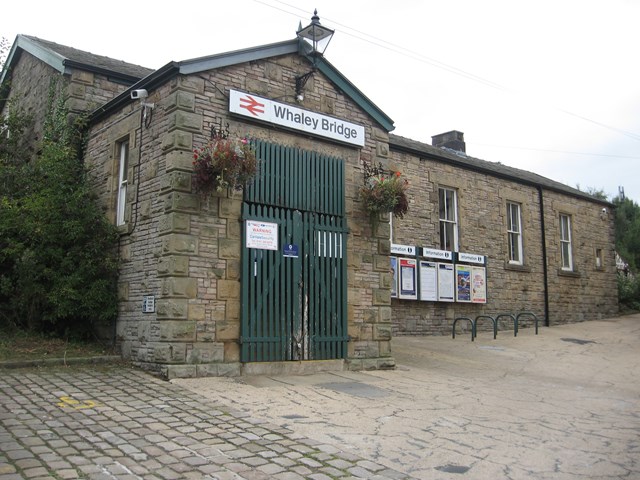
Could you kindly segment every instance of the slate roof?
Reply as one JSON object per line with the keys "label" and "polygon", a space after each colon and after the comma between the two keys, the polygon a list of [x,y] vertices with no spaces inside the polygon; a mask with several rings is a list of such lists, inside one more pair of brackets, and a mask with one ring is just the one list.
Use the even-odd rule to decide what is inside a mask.
{"label": "slate roof", "polygon": [[18,54],[17,49],[26,51],[39,58],[58,70],[64,73],[66,68],[78,68],[104,74],[129,85],[152,73],[152,69],[84,51],[32,36],[24,35],[18,35],[7,60],[8,65],[12,63],[14,55]]}
{"label": "slate roof", "polygon": [[109,57],[98,55],[31,36],[23,35],[25,37],[43,46],[80,65],[106,70],[140,79],[155,71],[152,69],[128,63],[121,60],[113,59]]}
{"label": "slate roof", "polygon": [[446,148],[436,147],[401,136],[390,134],[390,149],[410,153],[421,157],[454,165],[458,167],[509,180],[522,184],[534,187],[541,187],[547,190],[554,191],[579,198],[610,206],[611,203],[577,189],[529,171],[512,167],[496,162],[492,162],[469,156],[469,155]]}

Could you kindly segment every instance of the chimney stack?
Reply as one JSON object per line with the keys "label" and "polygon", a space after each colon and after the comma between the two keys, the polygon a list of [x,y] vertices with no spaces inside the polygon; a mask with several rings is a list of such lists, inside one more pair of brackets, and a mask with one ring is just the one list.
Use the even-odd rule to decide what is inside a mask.
{"label": "chimney stack", "polygon": [[432,146],[437,147],[445,148],[464,153],[466,153],[466,146],[464,140],[464,133],[454,130],[448,132],[433,136],[432,137]]}

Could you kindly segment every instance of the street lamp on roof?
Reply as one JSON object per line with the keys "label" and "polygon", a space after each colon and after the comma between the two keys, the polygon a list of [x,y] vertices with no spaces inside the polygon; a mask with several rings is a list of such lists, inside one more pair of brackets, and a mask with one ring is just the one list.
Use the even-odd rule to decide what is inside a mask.
{"label": "street lamp on roof", "polygon": [[323,55],[335,32],[335,30],[330,29],[321,25],[316,9],[309,25],[296,31],[297,36],[311,47],[311,53],[314,57],[314,65],[315,63],[315,57]]}
{"label": "street lamp on roof", "polygon": [[304,28],[300,27],[296,34],[298,38],[304,42],[309,48],[312,59],[312,70],[305,74],[296,77],[296,100],[301,103],[304,99],[304,89],[307,82],[311,76],[315,73],[317,66],[317,59],[323,55],[335,32],[335,30],[330,29],[321,25],[317,13],[317,9],[315,9],[309,25]]}

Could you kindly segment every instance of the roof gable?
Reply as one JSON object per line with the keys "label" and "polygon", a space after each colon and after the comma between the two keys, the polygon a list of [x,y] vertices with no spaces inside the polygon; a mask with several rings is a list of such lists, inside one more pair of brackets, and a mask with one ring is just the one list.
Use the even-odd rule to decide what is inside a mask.
{"label": "roof gable", "polygon": [[[311,61],[311,57],[305,53],[304,48],[300,41],[296,39],[192,59],[170,63],[130,87],[129,91],[125,92],[95,112],[93,117],[97,119],[107,114],[110,110],[128,102],[131,89],[149,89],[165,81],[176,74],[188,75],[249,62],[290,54],[300,54],[307,58]],[[332,65],[325,58],[321,57],[316,60],[316,68],[322,73],[340,90],[375,120],[383,128],[388,132],[394,129],[393,121]]]}
{"label": "roof gable", "polygon": [[[17,60],[22,50],[29,53],[63,74],[68,74],[70,69],[75,68],[103,74],[108,76],[111,80],[130,85],[153,72],[155,70],[103,56],[94,54],[27,35],[18,35],[7,58],[6,66],[11,67]],[[4,80],[9,68],[5,68],[0,79],[1,84]]]}

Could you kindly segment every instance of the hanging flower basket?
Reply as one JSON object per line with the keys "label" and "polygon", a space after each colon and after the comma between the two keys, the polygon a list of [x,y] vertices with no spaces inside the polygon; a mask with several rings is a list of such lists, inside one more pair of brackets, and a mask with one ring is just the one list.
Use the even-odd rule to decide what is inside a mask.
{"label": "hanging flower basket", "polygon": [[194,168],[193,181],[196,192],[208,195],[215,191],[222,191],[226,189],[240,189],[256,175],[257,165],[255,152],[246,138],[237,140],[216,136],[203,146],[194,150]]}
{"label": "hanging flower basket", "polygon": [[365,184],[360,190],[360,195],[366,209],[373,218],[381,213],[391,213],[398,218],[402,218],[408,211],[408,200],[406,194],[408,187],[408,181],[401,177],[400,172],[387,172],[386,175],[381,167],[371,167],[365,164]]}

